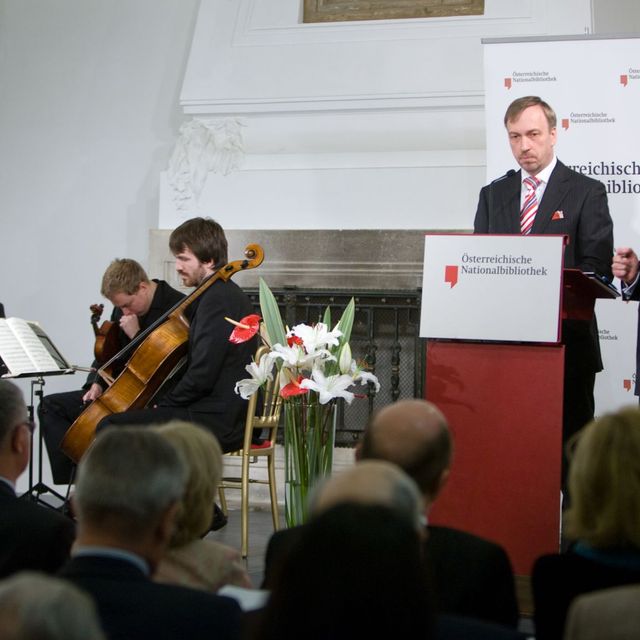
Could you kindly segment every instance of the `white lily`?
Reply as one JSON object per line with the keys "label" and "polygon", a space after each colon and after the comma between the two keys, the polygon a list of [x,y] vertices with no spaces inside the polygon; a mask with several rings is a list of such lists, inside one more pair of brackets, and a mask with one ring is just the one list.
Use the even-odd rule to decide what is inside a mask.
{"label": "white lily", "polygon": [[282,359],[284,365],[291,367],[298,367],[306,356],[301,346],[295,344],[291,346],[284,346],[278,343],[273,346],[271,354],[275,359]]}
{"label": "white lily", "polygon": [[314,368],[312,372],[312,378],[303,380],[299,386],[315,391],[319,394],[319,400],[320,404],[325,404],[335,398],[344,398],[349,405],[353,401],[354,394],[346,390],[353,384],[353,380],[349,375],[339,374],[326,377],[320,369]]}
{"label": "white lily", "polygon": [[278,344],[274,344],[273,351],[269,354],[275,359],[281,358],[284,365],[290,368],[303,369],[311,370],[318,361],[335,360],[335,357],[330,354],[328,350],[322,349],[308,353],[301,345],[294,344],[291,346],[285,346]]}
{"label": "white lily", "polygon": [[308,353],[316,352],[326,346],[337,346],[339,343],[338,339],[342,334],[341,330],[336,329],[329,331],[328,326],[321,321],[313,326],[302,324],[294,326],[290,334],[300,338],[303,342],[304,347]]}
{"label": "white lily", "polygon": [[236,383],[235,388],[235,393],[240,395],[245,400],[252,396],[267,380],[272,380],[273,376],[272,372],[273,366],[273,356],[269,353],[262,357],[259,363],[252,362],[245,367],[251,378],[241,380]]}
{"label": "white lily", "polygon": [[352,358],[352,354],[350,346],[347,341],[341,348],[338,361],[339,367],[340,372],[345,375],[350,373],[352,369],[354,362]]}

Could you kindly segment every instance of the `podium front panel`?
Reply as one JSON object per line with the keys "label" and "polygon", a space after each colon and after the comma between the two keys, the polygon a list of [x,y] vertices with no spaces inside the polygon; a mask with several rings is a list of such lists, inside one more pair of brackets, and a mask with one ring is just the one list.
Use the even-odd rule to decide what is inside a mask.
{"label": "podium front panel", "polygon": [[424,338],[524,342],[555,343],[560,342],[560,318],[564,237],[551,235],[533,236],[446,234],[427,234],[425,238],[422,305],[419,335]]}
{"label": "podium front panel", "polygon": [[454,440],[454,453],[450,477],[429,516],[430,523],[458,528],[500,543],[507,550],[516,574],[529,576],[534,560],[542,554],[558,552],[560,533],[560,496],[564,347],[556,346],[452,342],[432,340],[427,342],[426,386],[425,397],[436,404],[448,419]]}

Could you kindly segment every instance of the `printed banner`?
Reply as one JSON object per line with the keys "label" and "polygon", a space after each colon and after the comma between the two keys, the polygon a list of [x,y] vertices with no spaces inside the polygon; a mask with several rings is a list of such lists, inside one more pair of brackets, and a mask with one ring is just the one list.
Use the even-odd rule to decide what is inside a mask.
{"label": "printed banner", "polygon": [[432,338],[555,343],[559,342],[560,296],[564,241],[563,236],[455,235],[430,235],[425,236],[425,250],[420,337]]}
{"label": "printed banner", "polygon": [[[503,122],[504,114],[511,101],[524,95],[538,95],[553,107],[558,117],[557,157],[571,168],[601,181],[606,186],[611,214],[614,222],[614,246],[630,246],[640,253],[640,155],[635,146],[640,134],[640,39],[631,37],[605,38],[586,36],[552,40],[502,41],[490,40],[484,41],[487,149],[487,182],[518,166],[512,156]],[[596,308],[605,370],[596,377],[596,413],[600,414],[638,401],[634,395],[637,304],[615,301],[598,301]]]}

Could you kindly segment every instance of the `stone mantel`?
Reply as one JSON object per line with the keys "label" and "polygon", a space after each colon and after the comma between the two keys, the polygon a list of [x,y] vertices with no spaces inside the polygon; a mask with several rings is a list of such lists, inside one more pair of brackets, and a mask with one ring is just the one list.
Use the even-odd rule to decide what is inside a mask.
{"label": "stone mantel", "polygon": [[[424,234],[430,230],[227,230],[230,261],[242,259],[246,245],[254,243],[260,244],[265,252],[264,262],[259,268],[236,274],[234,278],[242,287],[255,288],[261,276],[272,288],[287,287],[346,290],[414,290],[422,286],[422,267],[424,251]],[[161,277],[177,287],[179,283],[175,273],[173,257],[168,247],[169,230],[152,230],[150,240],[150,275]],[[468,230],[450,232],[467,233]]]}

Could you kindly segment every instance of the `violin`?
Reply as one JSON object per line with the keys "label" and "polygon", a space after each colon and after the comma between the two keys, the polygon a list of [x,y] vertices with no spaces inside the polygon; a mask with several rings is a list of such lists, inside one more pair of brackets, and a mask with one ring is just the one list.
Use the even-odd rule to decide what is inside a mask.
{"label": "violin", "polygon": [[66,432],[61,444],[62,451],[72,460],[77,463],[93,442],[97,425],[106,416],[131,410],[144,408],[151,402],[164,383],[179,367],[187,353],[189,333],[189,321],[185,315],[187,308],[218,280],[228,281],[236,272],[257,267],[263,262],[264,252],[258,244],[249,244],[245,250],[246,259],[232,262],[218,270],[201,283],[193,292],[181,300],[98,370],[98,374],[110,382],[109,376],[103,372],[116,360],[122,360],[123,353],[135,349],[121,372],[104,392],[86,408]]}
{"label": "violin", "polygon": [[98,328],[98,323],[104,309],[104,304],[93,304],[90,306],[91,316],[91,324],[93,328],[95,337],[94,350],[95,360],[100,364],[104,363],[113,358],[117,354],[120,349],[119,334],[119,329],[118,324],[110,321],[105,321]]}

